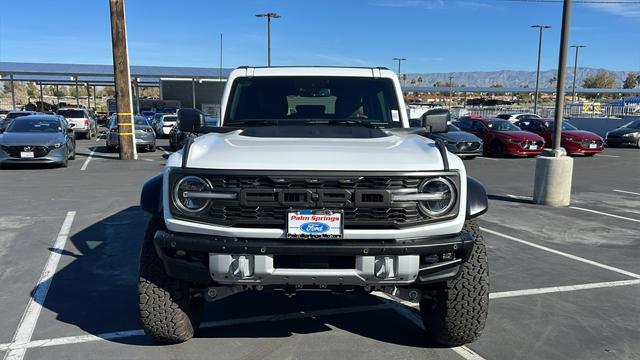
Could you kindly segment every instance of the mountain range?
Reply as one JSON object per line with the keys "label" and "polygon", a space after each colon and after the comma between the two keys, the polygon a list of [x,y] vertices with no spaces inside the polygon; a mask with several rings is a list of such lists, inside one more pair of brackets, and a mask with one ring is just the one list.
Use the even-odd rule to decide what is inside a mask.
{"label": "mountain range", "polygon": [[[440,73],[411,73],[407,74],[406,84],[410,83],[412,79],[416,80],[416,85],[430,86],[439,81],[445,83],[449,83],[449,76],[453,77],[451,81],[455,85],[463,85],[469,87],[488,87],[496,84],[500,84],[504,87],[535,87],[536,71],[500,70],[501,71],[481,72],[462,72]],[[577,72],[577,79],[576,86],[580,88],[585,77],[593,76],[602,71],[610,72],[615,74],[617,79],[618,87],[622,88],[622,83],[629,73],[640,73],[640,71],[615,71],[604,69],[582,67],[578,67]],[[540,75],[540,88],[546,88],[555,87],[555,83],[550,80],[557,78],[557,70],[553,69],[549,70],[541,70]],[[573,67],[567,67],[566,86],[571,86],[573,79]],[[420,84],[417,81],[420,76],[423,80]]]}

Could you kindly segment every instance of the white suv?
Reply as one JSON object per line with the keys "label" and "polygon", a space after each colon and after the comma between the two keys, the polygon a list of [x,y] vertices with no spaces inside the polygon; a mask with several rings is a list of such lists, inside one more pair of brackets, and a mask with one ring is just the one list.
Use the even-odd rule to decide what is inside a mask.
{"label": "white suv", "polygon": [[77,108],[62,108],[57,111],[57,114],[64,116],[66,120],[73,129],[76,136],[80,135],[87,139],[89,139],[97,135],[98,132],[96,120],[91,115],[88,110]]}
{"label": "white suv", "polygon": [[[140,314],[145,332],[160,342],[173,343],[190,339],[199,325],[202,300],[214,301],[241,291],[279,291],[292,295],[299,291],[321,290],[339,293],[383,291],[419,303],[428,337],[442,344],[453,347],[476,340],[485,325],[489,298],[487,258],[482,236],[474,218],[487,211],[487,196],[482,184],[467,175],[462,160],[447,151],[444,143],[431,141],[426,134],[447,131],[448,110],[434,109],[422,116],[422,128],[410,129],[400,85],[393,71],[379,68],[282,67],[257,68],[245,67],[232,71],[222,97],[221,127],[209,129],[213,132],[189,140],[183,148],[169,157],[164,172],[144,183],[140,206],[151,214],[140,260],[139,289]],[[194,109],[181,109],[177,126],[184,132],[203,133],[205,115]]]}

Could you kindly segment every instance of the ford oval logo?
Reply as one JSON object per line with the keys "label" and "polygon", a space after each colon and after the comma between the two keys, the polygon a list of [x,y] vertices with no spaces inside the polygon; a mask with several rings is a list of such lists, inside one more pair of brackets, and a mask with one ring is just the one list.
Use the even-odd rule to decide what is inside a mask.
{"label": "ford oval logo", "polygon": [[329,225],[323,223],[317,222],[309,222],[305,223],[300,226],[300,230],[306,233],[315,234],[321,234],[326,233],[330,229]]}

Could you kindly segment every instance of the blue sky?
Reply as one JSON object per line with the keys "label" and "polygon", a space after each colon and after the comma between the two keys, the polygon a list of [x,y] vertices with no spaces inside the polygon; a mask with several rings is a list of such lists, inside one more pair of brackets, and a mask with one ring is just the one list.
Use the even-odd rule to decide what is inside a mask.
{"label": "blue sky", "polygon": [[[255,13],[275,11],[283,17],[272,21],[272,59],[274,65],[342,65],[395,67],[392,57],[401,56],[408,59],[403,65],[403,72],[430,72],[512,70],[534,70],[537,47],[537,31],[528,27],[537,22],[554,26],[545,32],[542,69],[557,67],[562,3],[534,3],[493,0],[278,0],[180,0],[126,0],[130,60],[133,65],[155,65],[219,67],[219,34],[224,33],[224,67],[266,64],[266,20],[255,18]],[[0,61],[108,64],[112,62],[108,0],[31,0],[27,3],[5,0],[0,8]],[[581,53],[580,66],[599,67],[615,70],[640,70],[640,4],[582,4],[576,3],[573,12],[571,42],[588,45]]]}

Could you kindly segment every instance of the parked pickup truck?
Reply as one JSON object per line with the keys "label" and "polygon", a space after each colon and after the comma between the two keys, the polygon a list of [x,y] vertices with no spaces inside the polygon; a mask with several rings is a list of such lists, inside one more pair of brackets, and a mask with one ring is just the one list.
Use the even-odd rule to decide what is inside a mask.
{"label": "parked pickup truck", "polygon": [[[462,160],[448,152],[444,143],[426,138],[429,133],[446,132],[449,112],[439,108],[422,115],[422,127],[411,129],[398,79],[392,71],[382,68],[282,67],[257,68],[241,67],[231,73],[222,97],[221,127],[211,128],[208,134],[190,139],[181,150],[170,156],[163,172],[145,182],[141,196],[141,207],[151,214],[141,253],[139,276],[139,310],[145,332],[162,343],[175,343],[189,340],[198,328],[204,300],[213,301],[241,292],[281,291],[289,296],[301,291],[323,290],[336,292],[384,292],[419,304],[428,339],[446,346],[456,346],[474,341],[481,333],[487,316],[489,295],[487,257],[482,235],[474,219],[487,210],[487,196],[482,184],[467,175]],[[178,125],[183,131],[200,133],[206,116],[194,109],[179,111]]]}

